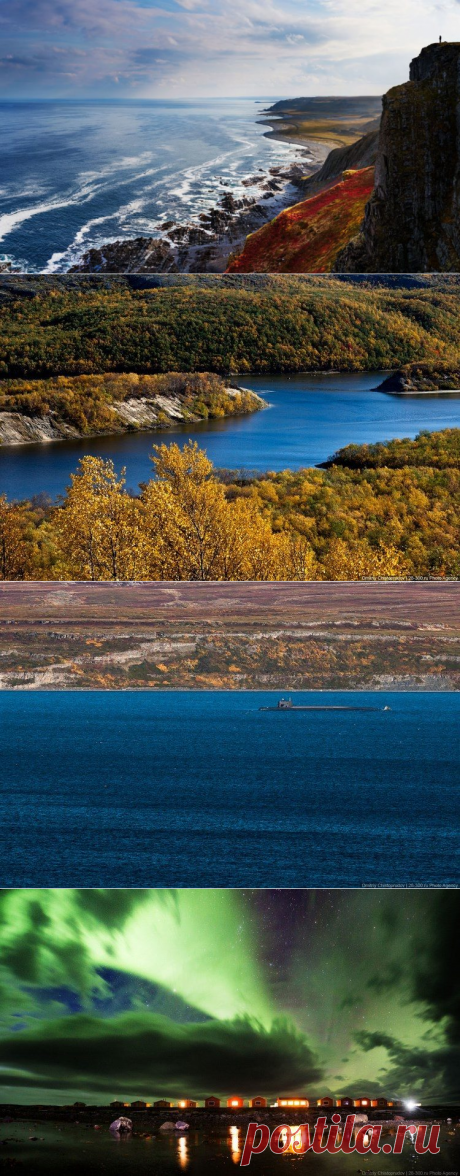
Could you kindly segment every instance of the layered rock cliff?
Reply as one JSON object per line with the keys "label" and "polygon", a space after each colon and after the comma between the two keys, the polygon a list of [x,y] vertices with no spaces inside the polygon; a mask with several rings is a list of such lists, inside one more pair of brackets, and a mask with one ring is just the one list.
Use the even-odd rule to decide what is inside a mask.
{"label": "layered rock cliff", "polygon": [[366,207],[364,221],[359,234],[338,254],[334,266],[336,272],[407,272],[458,271],[460,267],[460,43],[440,43],[428,46],[411,62],[409,82],[393,88],[385,95],[376,163],[374,192]]}

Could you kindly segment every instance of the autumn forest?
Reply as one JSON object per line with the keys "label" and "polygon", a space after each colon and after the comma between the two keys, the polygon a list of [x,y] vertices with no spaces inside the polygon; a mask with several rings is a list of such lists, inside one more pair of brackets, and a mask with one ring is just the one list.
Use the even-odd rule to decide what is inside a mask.
{"label": "autumn forest", "polygon": [[[216,469],[198,445],[158,444],[152,448],[152,476],[135,496],[109,460],[86,456],[79,462],[63,499],[55,505],[38,493],[30,502],[15,502],[0,492],[0,578],[4,580],[344,580],[399,578],[459,577],[460,429],[446,429],[374,445],[350,445],[333,455],[324,467],[251,475]],[[167,373],[206,373],[208,404],[200,401],[199,414],[223,412],[216,376],[249,372],[391,369],[423,361],[424,370],[458,371],[459,297],[455,279],[412,284],[319,279],[268,278],[261,276],[132,286],[124,279],[80,281],[13,278],[0,282],[0,390],[4,409],[39,414],[52,407],[85,432],[104,426],[113,394],[104,373],[119,381],[123,397],[137,372],[157,381]],[[189,375],[186,396],[202,396]]]}

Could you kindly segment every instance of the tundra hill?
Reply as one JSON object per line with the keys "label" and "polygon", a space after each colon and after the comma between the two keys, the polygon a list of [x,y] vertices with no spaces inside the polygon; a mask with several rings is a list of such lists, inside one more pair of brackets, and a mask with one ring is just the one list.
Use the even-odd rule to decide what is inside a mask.
{"label": "tundra hill", "polygon": [[338,253],[356,233],[362,221],[366,204],[372,193],[374,185],[374,170],[372,166],[343,174],[343,179],[313,196],[280,213],[275,219],[247,238],[243,251],[231,260],[227,272],[255,272],[322,273],[331,271]]}
{"label": "tundra hill", "polygon": [[330,370],[351,371],[393,369],[405,364],[426,362],[457,366],[460,325],[459,275],[373,277],[299,274],[254,274],[105,277],[26,277],[0,280],[0,294],[5,291],[5,301],[0,303],[0,377],[5,380],[43,380],[53,376],[73,376],[109,373],[221,372],[237,374],[239,383],[245,372],[266,373]]}
{"label": "tundra hill", "polygon": [[52,584],[0,583],[0,686],[4,689],[230,689],[275,688],[455,690],[460,689],[460,583],[350,584],[346,583],[173,583],[150,582],[141,584],[75,583]]}

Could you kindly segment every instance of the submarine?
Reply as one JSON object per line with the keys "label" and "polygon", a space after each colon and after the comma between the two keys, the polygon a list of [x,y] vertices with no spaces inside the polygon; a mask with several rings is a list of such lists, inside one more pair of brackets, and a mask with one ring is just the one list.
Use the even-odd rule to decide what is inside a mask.
{"label": "submarine", "polygon": [[284,711],[348,711],[367,712],[390,711],[390,706],[379,707],[360,705],[329,705],[325,704],[319,705],[297,705],[293,704],[291,698],[281,698],[278,702],[276,706],[263,706],[259,707],[259,711],[269,711],[273,712]]}

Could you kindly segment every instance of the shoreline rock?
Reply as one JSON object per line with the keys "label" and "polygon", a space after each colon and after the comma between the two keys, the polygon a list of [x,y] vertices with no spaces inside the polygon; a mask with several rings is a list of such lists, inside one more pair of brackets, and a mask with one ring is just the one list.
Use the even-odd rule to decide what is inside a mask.
{"label": "shoreline rock", "polygon": [[448,395],[460,394],[460,371],[454,371],[437,369],[426,364],[408,364],[389,374],[375,389],[395,396]]}
{"label": "shoreline rock", "polygon": [[[68,273],[155,273],[166,274],[189,273],[224,273],[230,253],[243,245],[246,237],[296,201],[296,191],[303,186],[311,167],[309,155],[304,164],[298,161],[273,167],[241,181],[249,194],[236,199],[231,191],[225,189],[218,203],[199,215],[199,221],[183,225],[168,220],[161,226],[164,236],[116,240],[85,252],[77,263],[69,269]],[[257,188],[257,195],[250,195],[251,188]]]}
{"label": "shoreline rock", "polygon": [[[77,439],[139,431],[152,432],[164,432],[178,423],[195,424],[207,419],[184,403],[184,397],[179,394],[166,395],[159,393],[152,396],[132,396],[106,406],[113,415],[113,428],[107,427],[84,433],[66,421],[54,410],[42,415],[35,415],[14,411],[0,411],[0,449],[4,447]],[[244,402],[252,404],[249,409],[242,405],[239,411],[224,413],[224,417],[229,418],[233,415],[246,415],[252,411],[256,412],[266,406],[264,400],[251,390],[230,386],[223,386],[222,391],[233,401],[244,393]],[[194,400],[200,400],[198,393]]]}

